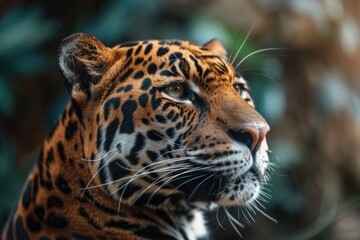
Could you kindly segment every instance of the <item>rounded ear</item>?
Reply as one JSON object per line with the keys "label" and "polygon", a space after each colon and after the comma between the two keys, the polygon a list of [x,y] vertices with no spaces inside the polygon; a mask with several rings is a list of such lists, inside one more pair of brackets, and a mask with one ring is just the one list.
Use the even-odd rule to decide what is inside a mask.
{"label": "rounded ear", "polygon": [[109,63],[111,58],[111,50],[103,45],[102,43],[93,36],[81,33],[76,33],[63,40],[59,48],[58,54],[61,71],[65,79],[65,86],[71,91],[82,91],[89,92],[92,85],[97,84],[101,78]]}
{"label": "rounded ear", "polygon": [[226,60],[227,60],[227,52],[225,48],[221,42],[221,41],[215,38],[204,44],[202,47],[211,52],[215,55],[216,55]]}

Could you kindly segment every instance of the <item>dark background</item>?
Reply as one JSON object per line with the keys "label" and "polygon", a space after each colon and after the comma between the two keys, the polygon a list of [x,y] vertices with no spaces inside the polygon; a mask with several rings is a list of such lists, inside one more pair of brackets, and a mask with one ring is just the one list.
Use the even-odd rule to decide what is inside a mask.
{"label": "dark background", "polygon": [[[248,80],[258,109],[270,123],[272,129],[268,138],[271,161],[276,165],[269,190],[272,196],[263,211],[277,220],[277,225],[258,212],[252,214],[256,222],[249,226],[241,213],[239,219],[246,227],[240,230],[245,239],[360,239],[360,77],[360,1],[340,0],[317,1],[309,0],[274,0],[270,1],[254,0],[192,1],[188,0],[168,1],[164,0],[78,1],[31,1],[1,0],[0,5],[0,227],[4,224],[6,217],[17,198],[23,182],[34,163],[43,140],[69,98],[57,65],[57,47],[62,39],[75,32],[84,32],[92,34],[109,46],[130,40],[159,38],[184,39],[202,44],[215,37],[222,39],[232,57],[254,25],[253,31],[241,50],[236,62],[241,61],[246,55],[263,48],[281,47],[286,49],[261,52],[246,59],[239,67],[240,71]],[[217,223],[216,212],[207,216],[215,239],[235,239],[239,238],[220,209]],[[238,209],[231,209],[231,213],[237,218]]]}

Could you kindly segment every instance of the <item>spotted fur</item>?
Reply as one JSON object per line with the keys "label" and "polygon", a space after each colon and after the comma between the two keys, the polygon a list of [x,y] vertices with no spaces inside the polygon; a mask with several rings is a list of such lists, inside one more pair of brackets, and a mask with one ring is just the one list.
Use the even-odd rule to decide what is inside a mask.
{"label": "spotted fur", "polygon": [[[201,211],[217,206],[246,205],[258,196],[268,162],[265,134],[269,129],[265,121],[255,110],[244,79],[234,69],[226,59],[226,51],[217,39],[199,47],[186,41],[145,41],[131,42],[108,48],[95,38],[85,34],[75,34],[64,40],[59,48],[59,63],[71,96],[64,112],[45,141],[34,169],[26,181],[20,198],[10,216],[2,236],[3,239],[171,239],[199,239],[208,237]],[[183,95],[176,96],[170,92],[172,86]]]}

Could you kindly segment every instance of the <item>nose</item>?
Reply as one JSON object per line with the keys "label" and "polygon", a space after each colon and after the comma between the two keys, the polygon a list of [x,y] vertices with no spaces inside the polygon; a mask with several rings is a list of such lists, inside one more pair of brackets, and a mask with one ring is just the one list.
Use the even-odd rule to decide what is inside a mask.
{"label": "nose", "polygon": [[240,131],[231,130],[227,130],[230,137],[236,141],[241,142],[245,144],[253,151],[258,150],[256,149],[260,148],[261,144],[264,140],[267,133],[269,132],[270,128],[268,124],[260,124],[262,125],[252,126],[245,126],[240,129]]}
{"label": "nose", "polygon": [[270,129],[269,125],[266,124],[260,128],[250,126],[244,127],[241,131],[242,134],[247,134],[252,138],[247,140],[248,141],[247,144],[252,151],[257,150],[259,147],[260,149],[261,144],[265,138],[266,134],[268,133]]}

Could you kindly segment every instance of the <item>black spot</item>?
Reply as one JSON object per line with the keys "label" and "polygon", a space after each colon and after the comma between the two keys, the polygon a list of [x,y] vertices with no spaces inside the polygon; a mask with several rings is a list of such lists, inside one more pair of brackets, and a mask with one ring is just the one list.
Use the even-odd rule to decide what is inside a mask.
{"label": "black spot", "polygon": [[151,85],[151,80],[149,78],[145,78],[142,83],[141,88],[141,90],[148,90]]}
{"label": "black spot", "polygon": [[100,148],[102,141],[102,133],[101,126],[99,126],[97,130],[97,139],[96,143],[97,149],[101,149]]}
{"label": "black spot", "polygon": [[169,102],[168,102],[164,104],[162,108],[162,111],[167,111],[167,109],[173,104]]}
{"label": "black spot", "polygon": [[172,117],[172,122],[173,122],[177,121],[180,115],[179,115],[177,112],[173,118]]}
{"label": "black spot", "polygon": [[144,72],[140,70],[140,72],[139,70],[136,74],[135,72],[134,79],[140,79],[144,76]]}
{"label": "black spot", "polygon": [[196,69],[200,77],[202,75],[203,71],[199,64],[198,65],[198,61],[194,58],[196,57],[194,57],[191,55],[190,54],[190,58],[194,63],[196,67]]}
{"label": "black spot", "polygon": [[152,63],[148,66],[148,68],[147,69],[149,74],[155,74],[157,70],[157,68],[156,64]]}
{"label": "black spot", "polygon": [[109,165],[108,169],[109,169],[112,179],[115,180],[122,178],[131,173],[128,166],[120,159],[116,159],[116,160],[110,162]]}
{"label": "black spot", "polygon": [[147,151],[146,153],[150,160],[152,161],[156,161],[158,159],[159,155],[155,152],[151,151]]}
{"label": "black spot", "polygon": [[106,170],[104,166],[105,165],[104,163],[104,159],[101,159],[98,170],[99,172],[99,176],[102,183],[106,183],[106,176],[107,178],[106,174],[105,170]]}
{"label": "black spot", "polygon": [[32,184],[33,182],[29,180],[26,185],[23,195],[22,202],[23,207],[27,210],[31,203],[31,198]]}
{"label": "black spot", "polygon": [[56,208],[60,208],[60,209],[64,207],[64,204],[62,200],[61,200],[57,197],[53,195],[50,195],[47,200],[47,209]]}
{"label": "black spot", "polygon": [[74,135],[77,130],[78,126],[77,127],[77,122],[73,121],[69,121],[69,122],[65,129],[65,137],[67,141],[71,140],[71,139]]}
{"label": "black spot", "polygon": [[133,50],[131,47],[127,52],[126,54],[127,58],[130,58],[132,54]]}
{"label": "black spot", "polygon": [[114,138],[115,134],[116,133],[120,123],[118,118],[115,118],[109,125],[106,129],[105,136],[104,149],[107,153],[109,151]]}
{"label": "black spot", "polygon": [[57,149],[61,160],[64,164],[66,161],[66,159],[64,147],[62,143],[62,142],[59,141],[57,144]]}
{"label": "black spot", "polygon": [[68,221],[63,217],[55,214],[54,213],[50,213],[47,218],[46,222],[49,227],[58,228],[64,228],[68,225]]}
{"label": "black spot", "polygon": [[22,217],[18,216],[16,221],[15,226],[16,239],[27,240],[29,240],[29,237],[24,226]]}
{"label": "black spot", "polygon": [[167,115],[167,119],[170,120],[172,119],[175,113],[174,110],[171,110]]}
{"label": "black spot", "polygon": [[45,213],[45,211],[44,207],[40,206],[36,205],[38,206],[35,206],[34,212],[36,217],[41,221],[43,221]]}
{"label": "black spot", "polygon": [[48,168],[50,165],[54,160],[54,155],[53,150],[51,147],[50,149],[47,153],[46,160],[45,159],[46,165]]}
{"label": "black spot", "polygon": [[145,56],[146,55],[152,50],[153,46],[153,44],[149,43],[151,44],[148,44],[144,52]]}
{"label": "black spot", "polygon": [[140,47],[139,45],[135,52],[135,55],[139,54],[140,50],[141,52],[142,46],[141,44]]}
{"label": "black spot", "polygon": [[128,100],[128,101],[124,103],[122,107],[122,111],[124,118],[121,124],[120,129],[120,133],[127,133],[129,134],[133,132],[134,130],[133,114],[137,108],[137,102],[133,100]]}
{"label": "black spot", "polygon": [[143,62],[145,60],[141,57],[137,58],[135,61],[135,65],[137,65]]}
{"label": "black spot", "polygon": [[178,52],[177,52],[170,54],[169,59],[170,62],[172,62],[182,58],[182,53]]}
{"label": "black spot", "polygon": [[41,227],[41,225],[39,221],[34,218],[34,215],[31,214],[26,217],[26,224],[29,230],[33,232],[37,232],[40,231]]}
{"label": "black spot", "polygon": [[57,177],[56,182],[56,184],[62,193],[68,195],[66,194],[70,194],[72,190],[71,189],[68,183],[61,174]]}
{"label": "black spot", "polygon": [[155,130],[151,130],[147,131],[147,137],[152,140],[157,141],[163,140],[164,139],[164,135],[161,133]]}
{"label": "black spot", "polygon": [[138,153],[140,151],[144,148],[145,144],[145,138],[143,134],[139,133],[136,136],[135,142],[133,148],[132,148],[130,153],[128,157],[127,155],[127,158],[131,163],[135,165],[138,164],[139,160]]}
{"label": "black spot", "polygon": [[120,98],[112,98],[108,100],[107,100],[105,104],[104,105],[104,117],[106,122],[108,119],[108,117],[110,110],[111,105],[113,108],[113,110],[117,110],[120,104]]}
{"label": "black spot", "polygon": [[166,134],[171,138],[173,138],[175,135],[175,129],[174,128],[170,128],[166,130]]}
{"label": "black spot", "polygon": [[150,123],[148,119],[144,118],[141,119],[143,120],[141,120],[143,124],[148,125]]}
{"label": "black spot", "polygon": [[124,92],[126,92],[130,91],[133,87],[132,85],[128,85],[124,88]]}
{"label": "black spot", "polygon": [[155,115],[155,118],[157,122],[162,123],[166,123],[166,118],[160,115]]}
{"label": "black spot", "polygon": [[139,102],[142,107],[145,108],[147,104],[148,100],[148,94],[145,93],[143,94],[139,97]]}
{"label": "black spot", "polygon": [[158,100],[155,95],[155,94],[153,94],[151,99],[151,103],[153,110],[155,110],[161,105],[161,101],[160,97]]}
{"label": "black spot", "polygon": [[162,69],[165,65],[165,61],[161,63],[159,67],[159,69]]}
{"label": "black spot", "polygon": [[81,124],[82,122],[83,124],[83,117],[82,112],[80,106],[74,98],[71,98],[71,105],[74,110],[77,117]]}
{"label": "black spot", "polygon": [[131,183],[126,185],[128,186],[127,187],[120,191],[118,191],[118,192],[119,198],[120,196],[123,200],[127,200],[130,197],[137,191],[141,189],[141,187],[135,184]]}
{"label": "black spot", "polygon": [[170,50],[168,48],[160,47],[157,52],[157,56],[160,56],[158,57],[162,56],[168,52]]}
{"label": "black spot", "polygon": [[96,122],[98,126],[100,119],[99,113],[97,113],[96,118]]}
{"label": "black spot", "polygon": [[133,69],[128,69],[124,74],[119,77],[119,81],[122,82],[123,82],[133,73]]}
{"label": "black spot", "polygon": [[161,76],[170,77],[176,77],[176,75],[172,72],[168,70],[162,70],[160,73]]}

